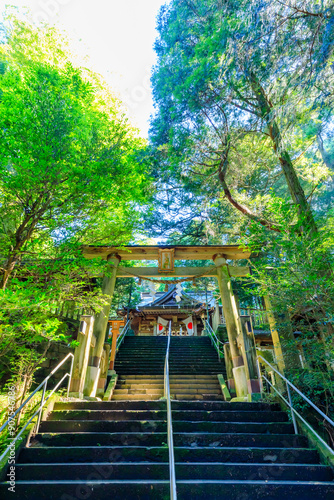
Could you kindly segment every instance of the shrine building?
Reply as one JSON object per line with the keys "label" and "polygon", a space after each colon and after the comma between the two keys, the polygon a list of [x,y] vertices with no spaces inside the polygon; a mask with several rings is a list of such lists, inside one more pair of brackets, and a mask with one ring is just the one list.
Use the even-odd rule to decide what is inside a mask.
{"label": "shrine building", "polygon": [[[166,334],[168,321],[172,321],[172,335],[181,336],[201,336],[204,330],[205,319],[208,311],[209,315],[213,314],[215,307],[215,302],[212,293],[208,292],[206,297],[205,292],[185,292],[177,289],[176,285],[169,285],[168,291],[164,292],[157,292],[154,300],[149,292],[145,292],[141,294],[141,302],[134,308],[130,309],[129,314],[129,318],[131,322],[131,327],[135,335],[144,336],[153,336]],[[123,310],[118,313],[123,316],[127,316],[127,310]]]}

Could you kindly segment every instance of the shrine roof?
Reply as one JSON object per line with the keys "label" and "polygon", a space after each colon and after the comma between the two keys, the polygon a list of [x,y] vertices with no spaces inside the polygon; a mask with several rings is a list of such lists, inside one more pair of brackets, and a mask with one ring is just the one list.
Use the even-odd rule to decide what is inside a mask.
{"label": "shrine roof", "polygon": [[[197,294],[192,292],[186,293],[182,291],[181,295],[181,299],[178,303],[176,300],[177,293],[175,284],[166,292],[162,293],[162,294],[158,292],[159,296],[154,300],[148,300],[152,297],[147,297],[138,304],[137,309],[141,310],[145,309],[166,308],[176,308],[178,309],[186,307],[190,307],[194,309],[198,309],[206,303],[205,298],[202,294]],[[208,295],[208,302],[210,307],[214,306],[214,299],[210,293]]]}

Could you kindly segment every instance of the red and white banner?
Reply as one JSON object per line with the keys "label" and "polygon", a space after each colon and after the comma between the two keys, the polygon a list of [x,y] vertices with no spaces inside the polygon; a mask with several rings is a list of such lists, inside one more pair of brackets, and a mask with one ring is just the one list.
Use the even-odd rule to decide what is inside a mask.
{"label": "red and white banner", "polygon": [[188,335],[190,336],[194,335],[194,326],[192,316],[189,317],[182,321],[186,326]]}
{"label": "red and white banner", "polygon": [[157,326],[157,335],[162,335],[164,332],[168,323],[168,321],[160,317],[158,317]]}

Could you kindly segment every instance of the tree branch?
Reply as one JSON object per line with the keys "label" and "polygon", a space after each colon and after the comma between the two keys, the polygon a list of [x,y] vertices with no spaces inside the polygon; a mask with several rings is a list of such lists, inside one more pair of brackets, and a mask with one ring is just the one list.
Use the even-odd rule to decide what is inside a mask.
{"label": "tree branch", "polygon": [[260,224],[270,230],[280,233],[282,232],[275,223],[266,220],[260,217],[253,212],[247,207],[239,203],[232,195],[227,185],[225,178],[227,170],[227,158],[225,157],[222,161],[220,166],[218,178],[223,188],[225,196],[232,205],[238,210],[245,215],[250,219]]}

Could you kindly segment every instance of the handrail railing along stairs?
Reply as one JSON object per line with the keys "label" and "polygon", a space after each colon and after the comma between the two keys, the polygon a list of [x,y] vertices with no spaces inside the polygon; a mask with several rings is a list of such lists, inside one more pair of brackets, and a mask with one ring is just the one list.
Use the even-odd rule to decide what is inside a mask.
{"label": "handrail railing along stairs", "polygon": [[[67,398],[68,396],[72,377],[73,367],[73,363],[74,357],[73,353],[69,353],[51,372],[39,385],[20,406],[7,420],[0,428],[0,432],[4,431],[9,424],[19,413],[24,407],[41,388],[43,388],[41,400],[38,408],[23,427],[20,431],[11,442],[5,450],[0,457],[0,462],[8,453],[27,427],[38,414],[38,419],[34,431],[37,435],[39,429],[42,413],[43,408],[46,403],[54,393],[67,377],[69,377],[67,388]],[[48,381],[69,358],[72,358],[71,363],[70,371],[64,375],[61,379],[53,389],[46,399],[45,396]]]}
{"label": "handrail railing along stairs", "polygon": [[120,335],[118,336],[116,344],[116,353],[117,353],[130,327],[130,324],[131,320],[128,320],[123,329]]}
{"label": "handrail railing along stairs", "polygon": [[169,328],[167,345],[165,362],[164,371],[164,396],[166,400],[167,406],[167,437],[169,452],[169,461],[170,483],[170,500],[177,500],[176,480],[175,473],[175,466],[174,451],[173,438],[172,419],[171,406],[170,395],[169,372],[169,353],[171,334],[171,322],[169,322]]}
{"label": "handrail railing along stairs", "polygon": [[217,351],[218,357],[219,362],[221,362],[221,358],[224,357],[224,353],[223,349],[224,343],[218,339],[217,335],[216,334],[207,320],[205,322],[205,330],[207,334],[210,338],[212,343]]}
{"label": "handrail railing along stairs", "polygon": [[293,402],[291,397],[291,393],[290,389],[292,389],[310,405],[319,414],[332,426],[334,431],[334,421],[331,419],[323,412],[293,384],[263,357],[260,354],[257,359],[264,363],[285,382],[287,391],[288,399],[286,399],[283,395],[273,383],[263,374],[259,367],[259,371],[261,378],[265,380],[285,403],[290,409],[291,413],[292,420],[294,428],[295,434],[298,434],[298,428],[296,418],[296,416],[303,422],[312,433],[316,435],[317,439],[319,439],[325,448],[334,456],[334,451],[319,435],[313,428],[300,414],[293,406]]}

